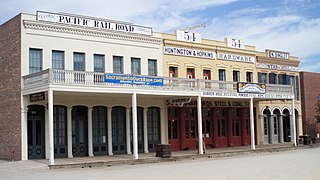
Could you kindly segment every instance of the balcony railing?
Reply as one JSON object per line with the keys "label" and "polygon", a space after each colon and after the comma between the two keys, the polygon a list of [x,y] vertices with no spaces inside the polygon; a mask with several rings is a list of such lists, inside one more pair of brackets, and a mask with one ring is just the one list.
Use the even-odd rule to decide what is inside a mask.
{"label": "balcony railing", "polygon": [[[41,72],[36,73],[24,76],[23,79],[23,90],[37,87],[42,85],[49,84],[69,85],[94,86],[100,87],[119,88],[133,88],[137,89],[140,88],[147,89],[166,90],[189,91],[200,91],[233,92],[237,92],[237,83],[235,82],[222,81],[208,80],[197,79],[177,78],[163,77],[163,86],[140,85],[130,84],[125,84],[105,82],[105,73],[74,71],[66,70],[48,69]],[[282,85],[266,84],[266,93],[275,94],[281,93],[282,94],[292,94],[292,85]],[[151,78],[162,78],[160,77],[150,77]],[[149,77],[148,75],[143,77]]]}

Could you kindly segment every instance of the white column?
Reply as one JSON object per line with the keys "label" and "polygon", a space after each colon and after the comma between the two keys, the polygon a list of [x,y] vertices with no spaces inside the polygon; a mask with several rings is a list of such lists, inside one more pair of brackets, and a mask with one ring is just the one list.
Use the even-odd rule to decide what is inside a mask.
{"label": "white column", "polygon": [[166,130],[165,122],[166,118],[164,118],[165,116],[164,108],[163,110],[161,107],[160,112],[160,124],[161,130],[160,128],[161,134],[161,144],[165,144],[166,142],[165,135],[167,131]]}
{"label": "white column", "polygon": [[45,108],[45,159],[49,159],[50,157],[50,147],[49,140],[50,142],[49,137],[49,117],[48,108]]}
{"label": "white column", "polygon": [[68,107],[67,110],[67,138],[68,154],[68,158],[73,158],[72,149],[72,107]]}
{"label": "white column", "polygon": [[251,149],[254,150],[255,150],[255,141],[254,126],[254,118],[253,103],[253,98],[250,98],[250,123],[251,139]]}
{"label": "white column", "polygon": [[144,142],[144,151],[145,153],[149,153],[148,148],[148,131],[147,116],[148,108],[144,108],[143,122],[143,126]]}
{"label": "white column", "polygon": [[127,109],[126,110],[126,140],[127,154],[132,154],[131,149],[131,135],[130,137],[131,132],[130,125],[131,121],[130,116],[130,108],[129,108]]}
{"label": "white column", "polygon": [[289,124],[292,124],[291,128],[292,127],[291,131],[292,129],[291,133],[292,131],[291,136],[291,142],[294,142],[294,146],[297,146],[296,129],[295,116],[295,112],[294,105],[295,105],[294,101],[294,97],[293,96],[291,105],[292,107],[292,117],[291,115],[292,122]]}
{"label": "white column", "polygon": [[28,148],[27,125],[27,114],[28,110],[27,105],[27,97],[29,96],[23,96],[22,103],[21,120],[22,137],[21,138],[22,142],[21,153],[21,159],[23,160],[27,160],[28,158]]}
{"label": "white column", "polygon": [[203,154],[203,146],[202,131],[202,114],[201,99],[201,95],[199,95],[197,101],[198,121],[198,141],[199,139],[198,143],[200,144],[198,144],[199,154]]}
{"label": "white column", "polygon": [[53,125],[53,91],[49,89],[48,92],[48,103],[49,119],[49,144],[50,148],[49,149],[50,151],[49,158],[50,156],[49,160],[49,164],[52,165],[54,164],[54,142]]}
{"label": "white column", "polygon": [[279,139],[280,143],[283,143],[284,142],[283,135],[283,117],[281,114],[279,117]]}
{"label": "white column", "polygon": [[92,131],[92,113],[93,109],[92,108],[88,108],[88,151],[89,157],[90,157],[94,156],[93,151],[93,146]]}
{"label": "white column", "polygon": [[132,112],[133,128],[133,159],[138,159],[138,139],[137,122],[137,100],[136,93],[133,93],[132,98]]}
{"label": "white column", "polygon": [[108,153],[109,155],[113,155],[112,139],[112,108],[108,108],[108,115],[107,124],[108,132],[107,130],[108,134]]}

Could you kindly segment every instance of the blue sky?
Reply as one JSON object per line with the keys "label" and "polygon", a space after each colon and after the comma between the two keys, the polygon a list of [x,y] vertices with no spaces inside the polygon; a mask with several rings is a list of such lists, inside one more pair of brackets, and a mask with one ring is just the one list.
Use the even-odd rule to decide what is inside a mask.
{"label": "blue sky", "polygon": [[35,14],[36,10],[41,10],[53,12],[65,12],[130,22],[141,25],[150,26],[157,32],[174,33],[174,30],[181,29],[202,23],[206,23],[206,28],[195,30],[201,34],[203,38],[222,40],[226,37],[231,37],[241,39],[247,44],[255,45],[257,50],[262,51],[269,49],[279,50],[289,52],[291,55],[300,57],[300,70],[316,72],[320,72],[320,0],[94,0],[53,0],[0,0],[0,25],[20,12],[31,13]]}

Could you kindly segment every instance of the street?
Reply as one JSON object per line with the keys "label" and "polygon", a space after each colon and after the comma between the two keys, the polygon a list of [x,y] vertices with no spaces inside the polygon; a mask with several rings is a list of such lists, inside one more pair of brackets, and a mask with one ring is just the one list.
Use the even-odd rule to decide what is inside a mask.
{"label": "street", "polygon": [[185,160],[177,162],[169,162],[149,164],[115,166],[113,167],[86,168],[64,169],[49,170],[47,165],[36,161],[24,161],[12,162],[0,161],[0,179],[51,179],[75,179],[79,180],[90,179],[143,179],[161,180],[184,179],[182,180],[195,179],[252,179],[256,180],[266,179],[270,180],[279,179],[320,180],[320,148],[309,149],[253,155],[214,159],[190,160]]}

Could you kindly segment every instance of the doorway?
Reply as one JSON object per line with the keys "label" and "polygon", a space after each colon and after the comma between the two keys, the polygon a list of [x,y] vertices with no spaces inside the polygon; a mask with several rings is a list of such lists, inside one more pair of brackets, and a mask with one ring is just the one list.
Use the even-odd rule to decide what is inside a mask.
{"label": "doorway", "polygon": [[84,106],[74,106],[72,110],[72,149],[73,157],[81,157],[88,156],[88,108]]}
{"label": "doorway", "polygon": [[44,159],[45,157],[45,107],[40,105],[32,105],[28,107],[27,122],[28,143],[28,159]]}
{"label": "doorway", "polygon": [[126,108],[121,106],[116,106],[112,108],[112,141],[113,153],[116,154],[125,154],[126,152]]}

